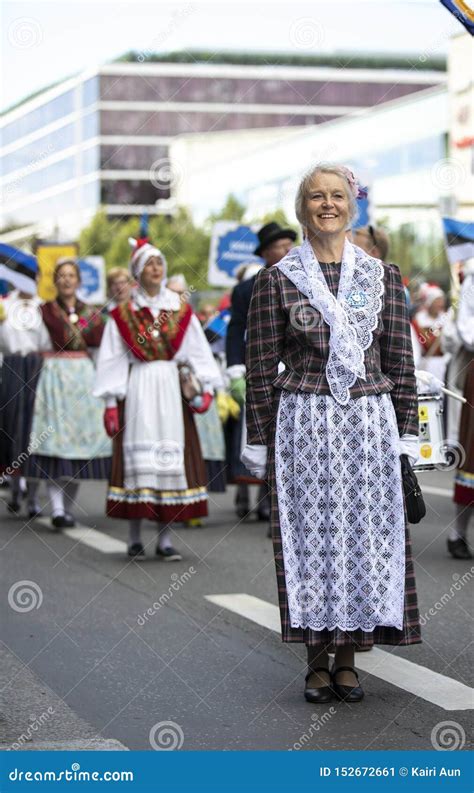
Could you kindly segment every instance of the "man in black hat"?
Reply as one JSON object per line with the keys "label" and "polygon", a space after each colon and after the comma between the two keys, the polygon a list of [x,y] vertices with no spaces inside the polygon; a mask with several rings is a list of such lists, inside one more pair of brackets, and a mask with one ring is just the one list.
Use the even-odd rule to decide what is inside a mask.
{"label": "man in black hat", "polygon": [[[256,273],[246,280],[245,273],[242,280],[233,290],[231,301],[231,317],[227,331],[226,346],[227,372],[230,378],[230,393],[242,408],[245,401],[245,347],[247,319]],[[289,251],[293,246],[297,236],[295,230],[282,228],[277,222],[270,222],[262,227],[258,233],[259,244],[253,253],[263,259],[265,268],[278,263]],[[237,515],[242,519],[249,511],[248,485],[244,482],[238,484],[236,501]],[[258,519],[269,520],[269,502],[266,484],[260,487],[257,509]],[[240,478],[237,470],[241,469],[241,475],[243,479],[250,476],[239,460],[235,461],[235,455],[232,455],[231,473]],[[240,442],[234,452],[239,452],[238,457],[240,457]]]}

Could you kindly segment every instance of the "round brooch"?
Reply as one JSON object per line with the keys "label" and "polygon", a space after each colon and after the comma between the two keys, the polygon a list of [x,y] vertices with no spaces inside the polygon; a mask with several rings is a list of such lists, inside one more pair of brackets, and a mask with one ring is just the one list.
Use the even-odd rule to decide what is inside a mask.
{"label": "round brooch", "polygon": [[359,290],[350,292],[347,298],[347,303],[352,307],[356,308],[360,308],[365,306],[367,302],[367,298],[364,292]]}
{"label": "round brooch", "polygon": [[157,339],[158,338],[160,334],[158,330],[157,329],[153,329],[151,333],[152,337],[155,339]]}

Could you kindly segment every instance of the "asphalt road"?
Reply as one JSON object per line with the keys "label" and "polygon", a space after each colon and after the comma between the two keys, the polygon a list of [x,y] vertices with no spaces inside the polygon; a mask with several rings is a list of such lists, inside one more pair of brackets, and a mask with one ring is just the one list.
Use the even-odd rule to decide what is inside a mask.
{"label": "asphalt road", "polygon": [[[420,525],[411,527],[421,614],[425,615],[422,645],[398,649],[380,647],[390,655],[377,656],[376,674],[360,672],[366,694],[363,702],[352,706],[335,701],[325,706],[309,705],[304,699],[305,646],[284,644],[267,619],[277,601],[273,556],[265,525],[253,519],[239,523],[233,511],[233,487],[225,494],[211,494],[210,515],[204,528],[177,528],[175,540],[184,561],[172,564],[153,559],[155,541],[152,523],[146,523],[145,539],[149,557],[144,563],[129,562],[120,548],[107,548],[102,535],[94,535],[97,548],[86,544],[83,537],[55,534],[43,523],[9,515],[4,502],[0,503],[3,570],[1,663],[2,701],[0,719],[3,746],[26,749],[53,748],[123,748],[149,750],[170,742],[184,750],[289,749],[430,749],[447,740],[459,748],[468,748],[471,710],[446,706],[457,683],[472,686],[472,585],[474,562],[451,560],[446,551],[447,528],[454,514],[451,499],[441,491],[451,491],[452,474],[437,472],[421,475],[429,515]],[[105,484],[92,482],[81,487],[77,515],[79,522],[124,543],[126,539],[126,522],[108,520],[103,513]],[[252,596],[245,617],[207,599],[209,595],[240,594]],[[426,696],[417,696],[410,688],[427,681]],[[398,683],[389,682],[392,660],[395,664]],[[460,700],[472,705],[472,696],[463,688]],[[415,666],[403,665],[398,659],[409,659]]]}

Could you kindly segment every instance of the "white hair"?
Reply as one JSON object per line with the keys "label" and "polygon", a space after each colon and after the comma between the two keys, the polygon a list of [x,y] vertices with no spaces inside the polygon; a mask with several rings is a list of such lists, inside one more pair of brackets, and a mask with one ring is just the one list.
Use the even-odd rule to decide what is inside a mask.
{"label": "white hair", "polygon": [[311,183],[316,175],[320,173],[333,174],[338,176],[343,180],[349,204],[349,219],[347,229],[351,228],[359,213],[357,202],[353,187],[350,182],[348,176],[348,169],[344,166],[334,163],[326,163],[322,162],[312,166],[303,176],[298,187],[295,200],[295,211],[297,219],[302,226],[305,226],[306,206],[306,201]]}

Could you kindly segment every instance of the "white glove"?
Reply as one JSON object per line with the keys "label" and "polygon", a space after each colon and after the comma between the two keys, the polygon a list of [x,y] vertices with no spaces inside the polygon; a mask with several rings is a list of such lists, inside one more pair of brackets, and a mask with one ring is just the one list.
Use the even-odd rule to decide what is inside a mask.
{"label": "white glove", "polygon": [[246,366],[243,364],[237,364],[227,367],[226,373],[231,380],[246,376],[245,375],[246,371]]}
{"label": "white glove", "polygon": [[244,448],[240,457],[241,461],[254,477],[261,479],[265,479],[267,471],[267,446],[261,445],[251,445],[247,444]]}
{"label": "white glove", "polygon": [[416,463],[419,455],[419,441],[418,437],[410,434],[405,434],[399,438],[399,454],[405,454],[407,455],[412,466]]}

